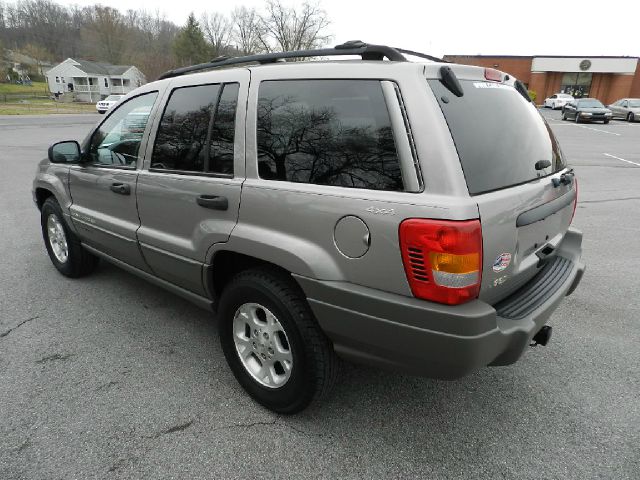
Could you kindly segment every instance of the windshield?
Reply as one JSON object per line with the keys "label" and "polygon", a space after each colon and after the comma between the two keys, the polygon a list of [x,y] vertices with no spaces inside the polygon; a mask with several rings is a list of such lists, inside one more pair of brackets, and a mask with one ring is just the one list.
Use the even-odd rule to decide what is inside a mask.
{"label": "windshield", "polygon": [[584,100],[579,100],[578,103],[578,107],[583,108],[604,108],[603,104],[599,101],[595,99],[586,99]]}
{"label": "windshield", "polygon": [[104,100],[107,101],[118,101],[123,97],[120,95],[110,95]]}
{"label": "windshield", "polygon": [[629,106],[633,108],[637,108],[640,107],[640,100],[630,100],[629,102]]}
{"label": "windshield", "polygon": [[[534,105],[526,101],[513,87],[499,83],[465,80],[460,81],[464,92],[463,97],[456,97],[438,80],[430,80],[429,83],[443,112],[456,147],[470,194],[472,195],[505,188],[534,180],[565,168],[565,163],[554,135]],[[535,164],[542,160],[550,161],[550,167],[536,171]]]}

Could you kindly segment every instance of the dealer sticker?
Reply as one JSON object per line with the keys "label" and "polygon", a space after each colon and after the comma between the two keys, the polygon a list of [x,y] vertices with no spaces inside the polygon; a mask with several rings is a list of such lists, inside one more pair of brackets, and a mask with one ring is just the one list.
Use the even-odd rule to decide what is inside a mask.
{"label": "dealer sticker", "polygon": [[474,87],[476,88],[497,89],[506,89],[513,88],[509,85],[503,84],[502,83],[488,82],[473,82]]}
{"label": "dealer sticker", "polygon": [[500,272],[506,269],[510,264],[512,255],[509,253],[502,253],[497,256],[494,262],[492,267],[494,272]]}

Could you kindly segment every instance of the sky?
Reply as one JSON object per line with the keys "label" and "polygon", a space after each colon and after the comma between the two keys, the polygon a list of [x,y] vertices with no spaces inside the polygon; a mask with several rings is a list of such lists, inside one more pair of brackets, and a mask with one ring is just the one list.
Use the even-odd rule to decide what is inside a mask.
{"label": "sky", "polygon": [[[331,22],[329,33],[333,35],[332,45],[355,39],[374,44],[383,44],[441,56],[445,54],[521,55],[640,56],[640,0],[579,0],[572,2],[536,0],[529,3],[516,0],[438,0],[395,0],[377,1],[320,0],[321,7],[326,11]],[[102,3],[124,11],[130,8],[164,12],[169,20],[182,25],[192,10],[198,17],[203,11],[228,13],[237,6],[261,9],[265,0],[227,0],[223,2],[196,0],[187,1],[165,0],[109,0]],[[91,5],[101,0],[56,0],[63,4]],[[299,5],[301,1],[281,0],[284,5]]]}

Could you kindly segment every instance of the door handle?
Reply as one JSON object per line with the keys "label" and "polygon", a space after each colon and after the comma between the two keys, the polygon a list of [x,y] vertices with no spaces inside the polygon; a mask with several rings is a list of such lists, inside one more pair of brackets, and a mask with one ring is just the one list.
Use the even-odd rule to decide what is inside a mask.
{"label": "door handle", "polygon": [[121,183],[117,182],[111,184],[110,189],[115,193],[121,194],[124,195],[130,195],[131,191],[131,188],[129,184]]}
{"label": "door handle", "polygon": [[197,204],[205,208],[220,210],[228,210],[228,200],[225,196],[204,195],[200,195],[197,199]]}

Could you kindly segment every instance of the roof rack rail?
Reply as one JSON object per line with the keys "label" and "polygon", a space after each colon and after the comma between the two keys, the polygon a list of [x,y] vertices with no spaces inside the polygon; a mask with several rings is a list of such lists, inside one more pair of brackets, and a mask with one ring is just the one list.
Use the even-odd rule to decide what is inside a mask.
{"label": "roof rack rail", "polygon": [[305,58],[323,56],[333,56],[360,55],[363,60],[383,60],[385,57],[391,61],[408,61],[402,53],[406,53],[442,63],[442,60],[432,56],[406,50],[402,50],[382,45],[371,45],[358,40],[353,40],[331,48],[316,49],[259,54],[237,57],[218,57],[209,62],[171,70],[162,74],[158,79],[165,79],[180,76],[190,73],[232,65],[254,63],[265,64],[278,62],[290,58]]}
{"label": "roof rack rail", "polygon": [[402,54],[414,56],[421,58],[427,59],[435,62],[444,63],[451,63],[441,58],[419,52],[394,47],[394,49]]}

